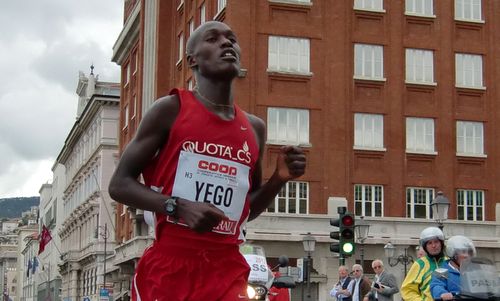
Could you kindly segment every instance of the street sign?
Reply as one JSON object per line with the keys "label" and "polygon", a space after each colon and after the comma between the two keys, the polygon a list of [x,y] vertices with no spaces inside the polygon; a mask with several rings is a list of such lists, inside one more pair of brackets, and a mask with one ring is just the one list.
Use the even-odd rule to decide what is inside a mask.
{"label": "street sign", "polygon": [[100,291],[100,296],[99,301],[109,301],[109,290],[106,288],[101,288]]}

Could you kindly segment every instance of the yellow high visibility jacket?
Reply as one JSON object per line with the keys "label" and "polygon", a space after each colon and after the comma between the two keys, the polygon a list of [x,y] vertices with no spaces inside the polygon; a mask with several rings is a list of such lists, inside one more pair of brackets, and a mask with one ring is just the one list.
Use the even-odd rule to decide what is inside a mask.
{"label": "yellow high visibility jacket", "polygon": [[423,256],[414,262],[402,284],[401,289],[401,295],[404,301],[433,301],[430,290],[430,284],[433,271],[441,265],[445,261],[446,257],[442,257],[437,260],[434,258],[427,256]]}

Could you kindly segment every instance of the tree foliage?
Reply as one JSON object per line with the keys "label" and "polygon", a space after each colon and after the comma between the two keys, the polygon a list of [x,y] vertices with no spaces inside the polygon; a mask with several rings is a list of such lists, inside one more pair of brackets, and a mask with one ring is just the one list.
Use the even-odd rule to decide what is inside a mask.
{"label": "tree foliage", "polygon": [[14,218],[22,216],[22,212],[29,211],[32,206],[39,206],[40,199],[37,195],[33,197],[24,197],[4,198],[0,198],[0,219],[5,218]]}

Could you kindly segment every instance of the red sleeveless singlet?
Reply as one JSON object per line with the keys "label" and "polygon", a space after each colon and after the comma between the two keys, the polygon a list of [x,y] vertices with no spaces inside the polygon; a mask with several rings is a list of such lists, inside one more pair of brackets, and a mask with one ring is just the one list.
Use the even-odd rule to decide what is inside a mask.
{"label": "red sleeveless singlet", "polygon": [[259,154],[259,149],[253,129],[246,115],[238,106],[234,105],[235,115],[233,120],[227,121],[222,119],[210,111],[194,97],[192,92],[180,89],[173,89],[170,94],[177,94],[180,102],[180,109],[177,117],[171,129],[167,142],[143,173],[145,184],[155,190],[167,195],[171,195],[192,201],[212,203],[224,212],[229,217],[229,221],[223,221],[210,232],[199,234],[182,224],[182,219],[177,225],[173,219],[162,214],[156,214],[156,240],[160,242],[165,239],[171,240],[191,240],[209,241],[213,243],[232,244],[239,244],[243,239],[240,228],[247,219],[249,212],[249,201],[248,192],[251,185],[251,180]]}

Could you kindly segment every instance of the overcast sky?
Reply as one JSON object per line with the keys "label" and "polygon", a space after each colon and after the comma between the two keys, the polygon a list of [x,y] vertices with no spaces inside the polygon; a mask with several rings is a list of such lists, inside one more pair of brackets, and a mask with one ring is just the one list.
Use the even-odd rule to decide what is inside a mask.
{"label": "overcast sky", "polygon": [[95,66],[94,74],[98,74],[101,81],[119,81],[119,66],[111,62],[112,48],[122,28],[123,22],[123,0],[11,0],[1,1],[0,14],[0,189],[0,197],[38,196],[41,184],[53,182],[51,168],[75,120],[77,99],[76,90],[79,69],[88,76],[92,62]]}

